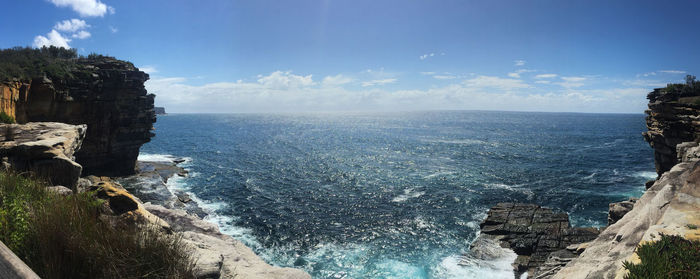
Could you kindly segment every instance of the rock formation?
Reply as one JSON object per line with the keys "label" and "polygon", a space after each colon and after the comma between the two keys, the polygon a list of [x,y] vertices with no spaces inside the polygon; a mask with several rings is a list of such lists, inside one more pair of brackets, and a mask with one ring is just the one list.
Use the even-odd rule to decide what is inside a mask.
{"label": "rock formation", "polygon": [[82,167],[74,161],[74,155],[80,148],[86,133],[86,125],[70,125],[61,123],[48,122],[44,123],[29,123],[24,125],[14,124],[0,124],[0,131],[4,140],[0,144],[0,156],[7,167],[19,172],[31,171],[40,177],[47,179],[50,184],[66,186],[70,188],[74,188],[82,171]]}
{"label": "rock formation", "polygon": [[646,112],[648,132],[644,132],[644,138],[654,149],[656,169],[660,177],[654,182],[649,184],[645,193],[638,200],[611,204],[609,218],[610,225],[594,240],[588,244],[584,252],[558,272],[553,278],[623,278],[627,272],[622,266],[624,261],[639,262],[634,250],[639,244],[657,239],[660,233],[678,235],[691,239],[700,239],[700,161],[700,92],[699,83],[695,82],[692,86],[677,84],[655,90],[648,94],[649,108]]}
{"label": "rock formation", "polygon": [[[592,240],[598,235],[599,231],[595,228],[571,228],[567,213],[557,213],[548,208],[544,208],[534,204],[500,203],[488,210],[488,216],[481,224],[481,233],[480,238],[484,237],[500,241],[504,247],[512,249],[518,256],[515,261],[515,278],[520,278],[520,274],[526,272],[530,275],[536,274],[536,269],[546,262],[552,252],[563,250],[572,245]],[[555,255],[570,253],[572,252],[562,251]]]}
{"label": "rock formation", "polygon": [[643,133],[645,139],[651,146],[654,150],[655,164],[658,175],[670,170],[677,162],[676,145],[685,142],[696,141],[700,140],[700,89],[691,90],[686,87],[677,85],[664,88],[658,88],[649,93],[647,97],[649,99],[648,110],[644,111],[647,115],[647,125],[648,131]]}
{"label": "rock formation", "polygon": [[165,108],[163,107],[154,107],[154,113],[157,115],[165,115],[166,113]]}
{"label": "rock formation", "polygon": [[138,70],[131,63],[106,57],[76,59],[75,67],[70,70],[71,75],[64,79],[52,80],[46,77],[32,79],[30,83],[11,81],[0,84],[0,108],[6,113],[16,118],[18,123],[47,121],[74,124],[87,124],[87,133],[81,149],[75,154],[77,162],[82,165],[84,173],[111,176],[122,176],[134,173],[134,166],[141,145],[149,141],[152,136],[152,123],[156,121],[153,109],[154,95],[146,92],[144,82],[149,78],[148,74]]}

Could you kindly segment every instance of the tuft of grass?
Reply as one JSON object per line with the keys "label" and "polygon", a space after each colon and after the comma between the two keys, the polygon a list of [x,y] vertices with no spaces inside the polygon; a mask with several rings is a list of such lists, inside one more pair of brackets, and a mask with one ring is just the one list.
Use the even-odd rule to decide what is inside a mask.
{"label": "tuft of grass", "polygon": [[694,224],[687,224],[686,227],[692,230],[694,230],[698,228],[698,226]]}
{"label": "tuft of grass", "polygon": [[0,123],[11,124],[12,124],[16,123],[15,118],[9,115],[3,111],[4,112],[0,112]]}
{"label": "tuft of grass", "polygon": [[165,234],[156,226],[117,230],[100,219],[101,200],[95,198],[92,193],[83,193],[64,197],[45,191],[46,184],[33,178],[28,178],[12,173],[0,173],[0,239],[42,278],[194,278],[194,262],[186,246],[179,235]]}
{"label": "tuft of grass", "polygon": [[662,278],[697,278],[700,273],[700,241],[691,241],[679,236],[662,234],[659,240],[638,246],[636,252],[641,261],[638,265],[626,261],[622,264],[629,272],[624,278],[631,279]]}

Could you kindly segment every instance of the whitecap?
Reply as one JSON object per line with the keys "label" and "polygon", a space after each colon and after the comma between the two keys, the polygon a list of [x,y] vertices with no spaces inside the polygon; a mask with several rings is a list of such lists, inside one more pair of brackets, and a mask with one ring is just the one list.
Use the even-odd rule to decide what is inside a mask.
{"label": "whitecap", "polygon": [[440,176],[445,176],[454,174],[456,172],[447,171],[443,171],[445,172],[438,172],[424,176],[423,178],[425,179],[429,179]]}
{"label": "whitecap", "polygon": [[635,172],[633,176],[645,178],[649,180],[656,179],[658,176],[656,172],[652,171],[642,171],[638,172]]}
{"label": "whitecap", "polygon": [[503,189],[511,191],[523,193],[523,194],[527,195],[528,199],[532,199],[534,196],[534,192],[531,190],[527,188],[522,188],[520,187],[525,185],[524,184],[514,185],[510,185],[499,183],[491,183],[486,185],[487,188],[498,189]]}
{"label": "whitecap", "polygon": [[192,159],[191,157],[179,157],[167,154],[158,154],[140,153],[137,158],[138,161],[151,162],[164,162],[173,163],[177,160],[184,160],[180,163],[185,164],[189,163],[193,160]]}
{"label": "whitecap", "polygon": [[413,188],[409,188],[411,189],[404,189],[404,193],[392,199],[392,202],[395,202],[400,203],[412,198],[417,198],[425,194],[425,192],[423,191],[415,191],[415,193]]}

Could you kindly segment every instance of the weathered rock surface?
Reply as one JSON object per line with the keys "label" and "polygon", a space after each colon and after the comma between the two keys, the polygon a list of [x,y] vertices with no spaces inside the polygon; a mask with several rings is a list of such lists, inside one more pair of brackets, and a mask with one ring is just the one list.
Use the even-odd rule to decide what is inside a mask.
{"label": "weathered rock surface", "polygon": [[44,122],[21,124],[0,124],[0,131],[3,140],[0,144],[0,156],[7,167],[19,172],[32,171],[38,176],[47,179],[51,185],[63,185],[70,188],[74,188],[82,171],[82,167],[74,161],[74,155],[80,148],[86,133],[86,125],[71,125],[60,123]]}
{"label": "weathered rock surface", "polygon": [[599,232],[597,228],[572,228],[569,223],[568,214],[555,212],[550,209],[533,204],[505,203],[500,203],[488,210],[488,217],[482,222],[480,238],[485,237],[500,241],[504,247],[512,249],[518,255],[514,264],[514,275],[517,279],[522,273],[526,272],[530,275],[535,274],[536,269],[544,263],[552,252],[564,249],[573,244],[577,244],[589,241],[595,238]]}
{"label": "weathered rock surface", "polygon": [[247,246],[227,235],[221,233],[216,225],[202,220],[180,209],[168,209],[160,205],[155,205],[147,203],[144,208],[169,223],[174,232],[182,233],[184,241],[194,247],[195,258],[197,258],[197,274],[199,278],[311,278],[306,272],[297,269],[275,267],[266,263]]}
{"label": "weathered rock surface", "polygon": [[649,103],[648,105],[649,109],[644,112],[647,114],[647,125],[648,131],[643,133],[645,139],[651,146],[654,150],[654,154],[656,170],[659,175],[670,170],[673,166],[679,162],[676,151],[676,145],[685,142],[697,141],[700,140],[700,90],[683,90],[681,86],[674,88],[658,88],[648,94]]}
{"label": "weathered rock surface", "polygon": [[[658,238],[660,233],[680,235],[688,239],[700,239],[700,230],[696,228],[700,225],[700,160],[696,158],[688,161],[684,161],[676,165],[669,171],[664,173],[644,194],[635,204],[632,210],[615,223],[605,229],[598,238],[592,241],[584,252],[556,274],[553,278],[623,278],[627,271],[622,266],[623,261],[639,261],[634,253],[637,246],[642,243]],[[683,151],[679,148],[678,153],[681,158],[688,152],[699,153],[700,149],[696,144],[694,148],[687,148]]]}
{"label": "weathered rock surface", "polygon": [[152,124],[156,119],[153,110],[154,95],[146,92],[144,82],[149,78],[148,74],[138,70],[131,63],[106,57],[92,59],[86,58],[76,59],[75,68],[70,69],[71,77],[61,80],[51,80],[45,77],[34,78],[29,84],[13,81],[0,84],[0,106],[3,112],[15,117],[18,123],[47,121],[74,124],[87,124],[87,133],[81,149],[75,154],[76,160],[83,168],[83,173],[110,176],[120,176],[133,174],[140,146],[149,141],[152,136]]}

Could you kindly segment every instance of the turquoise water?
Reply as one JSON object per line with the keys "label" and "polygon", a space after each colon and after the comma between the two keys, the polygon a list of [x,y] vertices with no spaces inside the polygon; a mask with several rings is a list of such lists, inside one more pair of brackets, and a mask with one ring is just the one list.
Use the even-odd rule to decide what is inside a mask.
{"label": "turquoise water", "polygon": [[[142,148],[142,159],[168,155],[190,158],[185,166],[191,171],[190,177],[174,179],[168,185],[191,192],[211,214],[207,219],[218,223],[223,231],[246,243],[271,264],[305,269],[316,278],[420,278],[507,277],[510,273],[501,271],[495,266],[461,266],[456,263],[478,233],[479,224],[488,208],[498,202],[531,202],[568,212],[575,226],[605,226],[608,203],[641,195],[646,180],[655,177],[652,151],[640,136],[645,129],[644,115],[451,111],[441,112],[327,114],[174,114],[157,117],[156,137]],[[510,259],[505,259],[506,270]]]}

